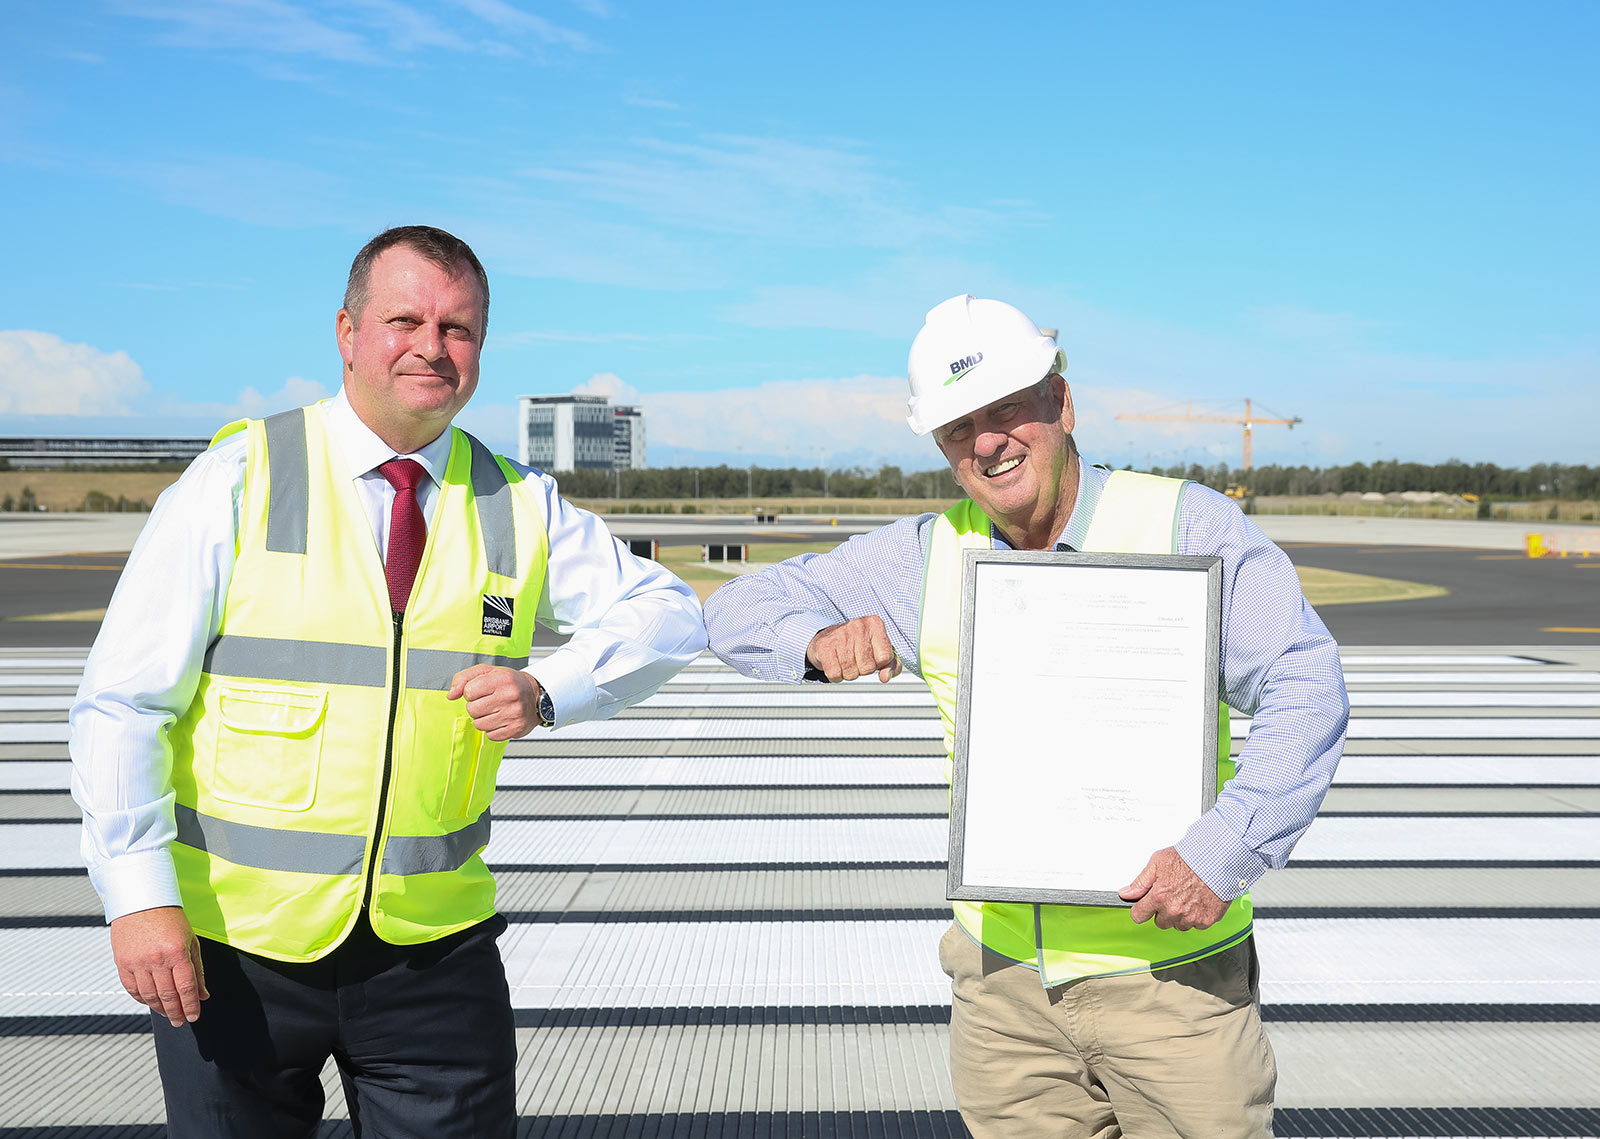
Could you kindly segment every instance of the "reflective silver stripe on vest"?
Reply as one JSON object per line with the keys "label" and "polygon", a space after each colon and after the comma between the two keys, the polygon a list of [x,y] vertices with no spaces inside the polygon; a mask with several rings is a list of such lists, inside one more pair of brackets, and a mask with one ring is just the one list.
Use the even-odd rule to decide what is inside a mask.
{"label": "reflective silver stripe on vest", "polygon": [[263,421],[266,437],[270,484],[266,544],[267,551],[303,554],[307,551],[309,524],[309,471],[305,416],[305,409],[296,409],[269,416]]}
{"label": "reflective silver stripe on vest", "polygon": [[362,836],[275,829],[228,821],[204,814],[179,803],[175,807],[177,841],[237,864],[267,870],[332,876],[359,874],[363,868],[366,843]]}
{"label": "reflective silver stripe on vest", "polygon": [[482,534],[487,565],[492,573],[514,578],[517,572],[516,551],[511,487],[504,471],[489,450],[473,436],[465,433],[471,450],[471,481]]}
{"label": "reflective silver stripe on vest", "polygon": [[207,674],[299,682],[384,688],[388,684],[387,653],[383,647],[230,635],[223,635],[212,643],[205,653],[204,670]]}
{"label": "reflective silver stripe on vest", "polygon": [[490,816],[487,811],[476,820],[455,832],[439,836],[390,836],[385,846],[381,870],[383,874],[405,875],[456,871],[489,842]]}
{"label": "reflective silver stripe on vest", "polygon": [[476,653],[429,649],[409,649],[406,660],[406,689],[411,690],[446,690],[456,673],[477,664],[483,663],[520,670],[528,664],[528,656],[513,657]]}

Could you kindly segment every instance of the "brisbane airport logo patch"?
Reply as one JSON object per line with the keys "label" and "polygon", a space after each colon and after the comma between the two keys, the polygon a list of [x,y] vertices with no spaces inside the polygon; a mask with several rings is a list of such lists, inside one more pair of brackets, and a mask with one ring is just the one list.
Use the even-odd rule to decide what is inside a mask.
{"label": "brisbane airport logo patch", "polygon": [[978,352],[949,364],[951,375],[944,382],[946,387],[960,379],[983,359],[983,354]]}
{"label": "brisbane airport logo patch", "polygon": [[510,635],[513,623],[513,599],[509,597],[483,595],[482,635],[505,637]]}

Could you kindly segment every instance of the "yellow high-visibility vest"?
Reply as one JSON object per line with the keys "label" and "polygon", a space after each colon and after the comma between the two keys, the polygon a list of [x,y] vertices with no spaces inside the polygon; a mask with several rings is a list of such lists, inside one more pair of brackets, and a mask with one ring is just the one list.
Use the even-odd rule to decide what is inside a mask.
{"label": "yellow high-visibility vest", "polygon": [[185,912],[196,934],[284,962],[315,960],[338,946],[366,909],[379,936],[400,945],[431,941],[493,915],[495,884],[480,854],[489,838],[489,806],[505,744],[488,741],[446,689],[455,672],[481,662],[521,669],[527,662],[549,548],[541,504],[514,469],[465,432],[452,428],[452,446],[404,620],[391,612],[381,558],[356,489],[331,458],[322,404],[228,425],[212,443],[244,430],[248,448],[233,569],[217,637],[208,647],[193,702],[170,732],[177,838],[172,848]]}
{"label": "yellow high-visibility vest", "polygon": [[[1231,903],[1221,921],[1204,930],[1161,930],[1152,921],[1135,925],[1126,908],[953,901],[956,919],[967,934],[994,952],[1037,967],[1046,986],[1088,977],[1149,971],[1206,957],[1239,942],[1251,932],[1252,907],[1248,892]],[[946,776],[951,774],[955,736],[963,550],[992,548],[991,520],[969,499],[950,509],[932,524],[926,558],[918,648],[923,677],[935,697],[943,724],[947,753]],[[1171,553],[1176,552],[1179,498],[1184,481],[1119,471],[1110,473],[1081,546],[1084,552],[1127,553]],[[1226,705],[1218,707],[1219,790],[1234,773]]]}

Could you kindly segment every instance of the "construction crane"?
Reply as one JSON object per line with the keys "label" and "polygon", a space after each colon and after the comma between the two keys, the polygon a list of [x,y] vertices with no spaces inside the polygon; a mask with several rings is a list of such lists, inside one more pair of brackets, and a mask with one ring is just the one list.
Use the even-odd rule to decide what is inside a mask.
{"label": "construction crane", "polygon": [[1115,419],[1125,421],[1202,422],[1239,424],[1243,426],[1242,470],[1252,469],[1252,429],[1254,425],[1263,424],[1286,425],[1292,430],[1294,425],[1304,421],[1299,417],[1281,418],[1265,418],[1252,415],[1251,400],[1246,397],[1244,417],[1201,414],[1194,414],[1192,402],[1186,405],[1184,414],[1160,413],[1130,413],[1118,414]]}

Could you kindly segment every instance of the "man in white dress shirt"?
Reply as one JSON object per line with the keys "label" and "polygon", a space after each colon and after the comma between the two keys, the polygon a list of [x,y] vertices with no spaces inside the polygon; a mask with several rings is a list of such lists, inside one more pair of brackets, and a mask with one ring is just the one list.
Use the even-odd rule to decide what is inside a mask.
{"label": "man in white dress shirt", "polygon": [[[319,1071],[335,1057],[358,1134],[477,1137],[514,1134],[516,1049],[507,980],[494,940],[505,928],[481,854],[489,835],[488,803],[504,741],[546,727],[605,717],[648,695],[705,647],[695,594],[657,564],[632,557],[594,516],[563,501],[550,477],[497,456],[450,423],[475,391],[489,302],[486,273],[466,243],[433,227],[409,226],[383,232],[357,255],[336,327],[344,390],[322,404],[228,427],[160,500],[129,559],[89,659],[71,717],[74,796],[84,813],[83,853],[110,924],[111,948],[125,989],[151,1010],[172,1136],[313,1135],[324,1110]],[[534,621],[573,635],[562,648],[528,663]]]}

